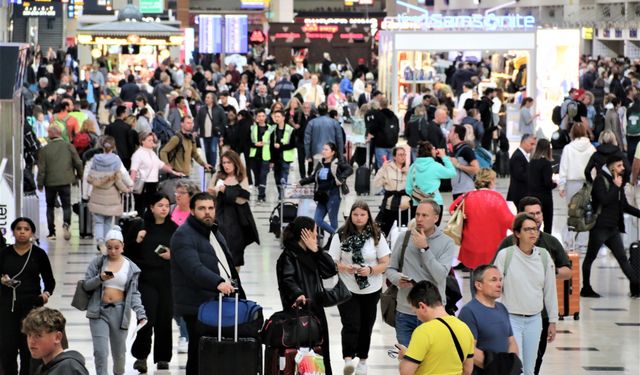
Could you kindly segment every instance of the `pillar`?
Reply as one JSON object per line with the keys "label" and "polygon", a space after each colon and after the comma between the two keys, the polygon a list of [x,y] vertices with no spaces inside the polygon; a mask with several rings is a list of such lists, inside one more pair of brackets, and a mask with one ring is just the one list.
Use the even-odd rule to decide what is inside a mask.
{"label": "pillar", "polygon": [[273,15],[270,21],[280,23],[289,23],[294,21],[294,11],[293,0],[276,0],[271,2],[271,11]]}

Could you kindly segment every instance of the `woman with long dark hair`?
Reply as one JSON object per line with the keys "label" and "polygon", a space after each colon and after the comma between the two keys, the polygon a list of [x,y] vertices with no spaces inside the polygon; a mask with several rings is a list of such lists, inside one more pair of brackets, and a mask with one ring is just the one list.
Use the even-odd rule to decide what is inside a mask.
{"label": "woman with long dark hair", "polygon": [[373,221],[369,207],[366,202],[359,200],[354,203],[350,210],[350,214],[345,223],[338,231],[338,235],[333,237],[329,252],[337,266],[340,278],[345,284],[352,294],[351,300],[338,305],[342,324],[342,351],[345,362],[344,374],[352,374],[355,369],[354,358],[359,357],[356,374],[366,374],[367,370],[366,362],[369,352],[373,327],[376,319],[378,302],[380,298],[384,272],[388,266],[391,252],[388,245],[377,224]]}
{"label": "woman with long dark hair", "polygon": [[216,215],[219,227],[227,242],[235,266],[238,271],[244,264],[244,253],[247,246],[254,242],[260,244],[258,232],[249,204],[250,195],[246,169],[240,159],[239,155],[233,150],[228,150],[221,155],[220,162],[220,167],[216,177],[211,180],[207,190],[216,197]]}
{"label": "woman with long dark hair", "polygon": [[[337,147],[334,143],[330,142],[323,146],[322,155],[322,160],[318,162],[312,174],[308,177],[300,180],[300,184],[303,185],[316,182],[315,188],[314,199],[317,203],[315,214],[316,223],[324,230],[332,234],[338,229],[338,214],[341,198],[341,194],[346,191],[346,180],[353,172],[353,168],[340,160],[337,153]],[[324,218],[328,213],[330,224],[325,222]]]}
{"label": "woman with long dark hair", "polygon": [[290,311],[297,308],[301,305],[307,305],[312,314],[321,321],[322,349],[326,375],[332,375],[330,360],[329,339],[328,325],[324,308],[321,302],[321,292],[323,288],[320,280],[329,278],[337,274],[336,266],[331,256],[318,246],[317,239],[317,227],[315,221],[308,217],[298,217],[283,230],[283,251],[277,262],[276,271],[281,302],[284,310]]}
{"label": "woman with long dark hair", "polygon": [[[33,308],[41,306],[47,303],[56,286],[50,262],[46,252],[34,243],[35,224],[30,218],[20,217],[13,221],[10,227],[16,242],[0,250],[0,371],[7,375],[18,375],[17,355],[20,355],[20,375],[29,375],[31,357],[26,337],[21,331],[21,322]],[[43,290],[40,283],[41,277],[44,284]]]}
{"label": "woman with long dark hair", "polygon": [[529,195],[538,198],[542,203],[542,208],[544,220],[544,232],[551,234],[553,221],[553,196],[552,191],[556,188],[557,184],[553,180],[551,147],[550,142],[546,139],[540,139],[537,143],[529,164]]}
{"label": "woman with long dark hair", "polygon": [[149,205],[143,217],[144,221],[131,230],[138,234],[136,241],[138,245],[133,249],[128,249],[127,254],[141,270],[138,287],[142,298],[142,303],[149,319],[148,324],[139,331],[131,349],[131,353],[136,359],[133,368],[143,373],[147,373],[147,357],[151,351],[151,338],[154,334],[153,356],[158,370],[167,370],[172,356],[172,327],[173,305],[170,266],[171,251],[169,247],[172,235],[179,226],[169,218],[170,206],[169,196],[159,193],[155,193],[148,198]]}

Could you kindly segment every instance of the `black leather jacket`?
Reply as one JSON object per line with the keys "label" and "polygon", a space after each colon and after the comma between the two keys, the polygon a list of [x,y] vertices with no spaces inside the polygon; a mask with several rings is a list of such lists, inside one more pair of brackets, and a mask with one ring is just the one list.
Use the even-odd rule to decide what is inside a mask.
{"label": "black leather jacket", "polygon": [[319,295],[322,291],[321,277],[323,279],[331,277],[337,274],[337,269],[333,260],[329,254],[320,249],[316,253],[305,251],[296,242],[288,242],[278,260],[276,268],[279,291],[284,310],[290,310],[295,301],[300,295],[305,295],[306,299],[311,299],[312,311],[318,308],[322,309],[322,306],[318,304],[319,300]]}

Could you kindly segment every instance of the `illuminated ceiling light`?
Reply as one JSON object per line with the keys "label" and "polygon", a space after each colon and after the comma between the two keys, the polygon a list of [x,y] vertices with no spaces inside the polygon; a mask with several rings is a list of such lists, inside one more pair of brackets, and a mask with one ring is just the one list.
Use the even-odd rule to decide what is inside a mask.
{"label": "illuminated ceiling light", "polygon": [[94,59],[98,59],[98,58],[102,57],[102,53],[100,49],[96,48],[95,48],[91,50],[91,55]]}

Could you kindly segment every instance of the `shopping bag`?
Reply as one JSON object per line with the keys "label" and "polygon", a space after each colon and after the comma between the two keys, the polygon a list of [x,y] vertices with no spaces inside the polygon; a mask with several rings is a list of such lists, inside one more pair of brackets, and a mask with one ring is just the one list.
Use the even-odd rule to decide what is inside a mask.
{"label": "shopping bag", "polygon": [[325,375],[325,370],[324,363],[322,355],[315,353],[312,349],[308,348],[300,348],[296,357],[296,370],[295,375]]}

